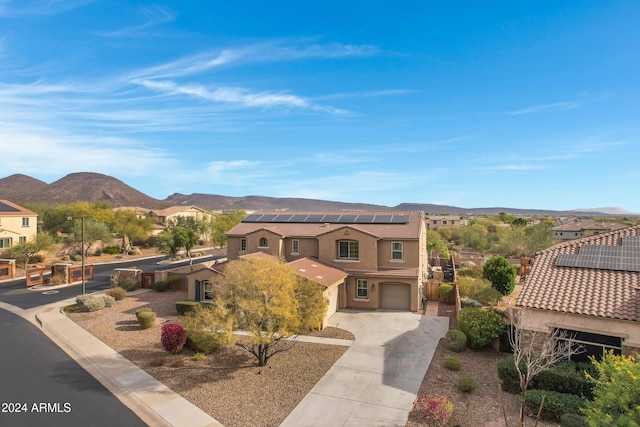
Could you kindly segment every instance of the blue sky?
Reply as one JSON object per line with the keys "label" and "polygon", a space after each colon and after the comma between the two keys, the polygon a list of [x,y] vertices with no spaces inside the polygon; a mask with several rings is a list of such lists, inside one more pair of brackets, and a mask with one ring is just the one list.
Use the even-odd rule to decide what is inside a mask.
{"label": "blue sky", "polygon": [[424,1],[320,1],[166,1],[150,2],[69,0],[0,0],[0,143],[2,151],[0,178],[19,172],[50,183],[72,172],[90,171],[111,175],[160,200],[175,192],[312,198],[393,206],[403,202],[447,204],[464,207],[495,207],[564,209],[618,206],[640,213],[638,186],[640,179],[640,55],[640,3],[636,1],[538,1],[532,2]]}

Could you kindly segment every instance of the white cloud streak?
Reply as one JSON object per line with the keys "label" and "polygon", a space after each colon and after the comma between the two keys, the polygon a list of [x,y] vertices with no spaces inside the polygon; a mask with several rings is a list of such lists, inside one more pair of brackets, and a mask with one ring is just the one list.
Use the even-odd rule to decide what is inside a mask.
{"label": "white cloud streak", "polygon": [[581,102],[573,101],[568,101],[566,102],[562,102],[547,104],[530,106],[519,110],[509,111],[504,114],[508,115],[520,115],[537,113],[552,112],[573,110],[582,106]]}
{"label": "white cloud streak", "polygon": [[144,6],[140,7],[140,12],[145,20],[142,24],[123,28],[113,31],[99,32],[95,34],[110,37],[126,37],[143,36],[148,35],[144,30],[169,22],[175,21],[175,15],[162,6],[156,5],[152,5],[150,6]]}
{"label": "white cloud streak", "polygon": [[50,0],[46,1],[30,0],[0,0],[0,16],[13,18],[30,15],[52,15],[69,11],[83,6],[87,4],[95,2],[97,0]]}

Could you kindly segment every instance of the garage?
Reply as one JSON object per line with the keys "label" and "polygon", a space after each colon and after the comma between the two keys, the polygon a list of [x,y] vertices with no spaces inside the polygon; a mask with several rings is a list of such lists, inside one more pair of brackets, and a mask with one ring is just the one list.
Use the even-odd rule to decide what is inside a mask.
{"label": "garage", "polygon": [[380,301],[380,309],[399,310],[404,310],[411,311],[411,286],[408,284],[381,284]]}

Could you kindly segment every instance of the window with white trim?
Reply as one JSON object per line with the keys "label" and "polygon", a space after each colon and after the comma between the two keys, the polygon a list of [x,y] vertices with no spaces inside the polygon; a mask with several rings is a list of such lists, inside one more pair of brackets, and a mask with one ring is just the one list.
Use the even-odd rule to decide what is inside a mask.
{"label": "window with white trim", "polygon": [[589,356],[594,356],[598,361],[609,351],[613,351],[614,354],[618,355],[622,354],[622,339],[618,337],[580,331],[558,328],[557,330],[566,335],[561,339],[557,339],[557,341],[563,341],[568,343],[571,347],[580,349],[578,353],[570,356],[572,361],[585,362],[589,362]]}
{"label": "window with white trim", "polygon": [[359,260],[359,241],[338,241],[338,259]]}
{"label": "window with white trim", "polygon": [[403,242],[392,242],[391,245],[391,258],[392,260],[401,261],[404,259],[403,256]]}
{"label": "window with white trim", "polygon": [[28,227],[29,225],[29,218],[27,217],[23,217],[22,220],[22,226],[24,227]]}
{"label": "window with white trim", "polygon": [[2,249],[9,248],[11,245],[12,238],[0,238],[0,249]]}
{"label": "window with white trim", "polygon": [[240,251],[242,252],[246,252],[247,250],[247,239],[245,238],[241,238],[240,241]]}
{"label": "window with white trim", "polygon": [[259,243],[259,247],[267,248],[268,246],[268,240],[264,237],[260,239]]}
{"label": "window with white trim", "polygon": [[368,291],[369,289],[368,284],[368,280],[366,279],[357,279],[356,282],[356,298],[364,298],[364,299],[368,298]]}
{"label": "window with white trim", "polygon": [[26,243],[27,239],[27,237],[25,236],[19,236],[19,243],[22,244]]}
{"label": "window with white trim", "polygon": [[295,254],[299,254],[299,240],[297,239],[293,239],[292,242],[292,253]]}
{"label": "window with white trim", "polygon": [[210,281],[206,280],[204,280],[203,282],[202,280],[203,292],[203,300],[206,301],[212,302],[214,298],[213,291],[213,285]]}

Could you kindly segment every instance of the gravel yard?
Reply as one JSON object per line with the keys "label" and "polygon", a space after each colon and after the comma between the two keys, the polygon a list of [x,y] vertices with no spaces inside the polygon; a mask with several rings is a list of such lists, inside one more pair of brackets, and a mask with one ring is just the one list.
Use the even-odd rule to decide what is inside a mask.
{"label": "gravel yard", "polygon": [[[187,349],[176,355],[172,355],[163,350],[160,341],[162,322],[178,320],[174,301],[186,299],[186,291],[172,291],[163,293],[148,292],[128,297],[111,308],[91,313],[69,313],[69,317],[81,326],[173,390],[215,418],[227,427],[240,426],[278,426],[322,376],[348,348],[342,346],[297,342],[291,350],[278,354],[271,359],[266,367],[259,368],[254,357],[238,347],[225,348],[201,361],[192,360],[193,352]],[[146,330],[140,330],[134,313],[140,307],[150,307],[159,315],[155,326]],[[353,339],[353,335],[346,331],[328,327],[316,335],[336,338]]]}

